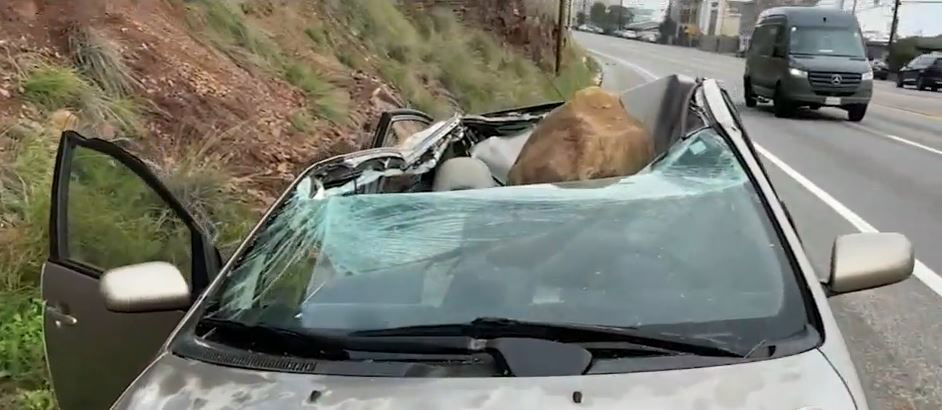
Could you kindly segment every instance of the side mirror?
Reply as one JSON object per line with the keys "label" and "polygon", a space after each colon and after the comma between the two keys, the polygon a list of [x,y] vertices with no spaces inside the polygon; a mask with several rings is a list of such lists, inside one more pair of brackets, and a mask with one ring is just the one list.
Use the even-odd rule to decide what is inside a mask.
{"label": "side mirror", "polygon": [[773,57],[783,58],[785,57],[785,53],[783,48],[779,45],[775,45],[772,53]]}
{"label": "side mirror", "polygon": [[164,311],[189,308],[191,302],[190,289],[181,272],[173,265],[163,262],[149,262],[116,268],[105,272],[100,281],[100,291],[107,309],[115,312],[130,313]]}
{"label": "side mirror", "polygon": [[911,243],[904,235],[896,233],[861,233],[840,236],[835,241],[832,252],[831,271],[827,286],[832,295],[859,291],[889,285],[907,279],[913,272],[915,260],[913,247]]}

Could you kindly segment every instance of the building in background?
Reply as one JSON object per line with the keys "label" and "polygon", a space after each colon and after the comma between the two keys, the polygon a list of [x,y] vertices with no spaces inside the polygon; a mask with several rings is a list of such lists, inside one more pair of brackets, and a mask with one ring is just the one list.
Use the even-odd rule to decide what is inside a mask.
{"label": "building in background", "polygon": [[729,0],[704,0],[704,5],[699,9],[700,13],[698,23],[705,36],[727,36],[731,37],[739,35],[740,19],[741,15],[740,8],[741,1]]}
{"label": "building in background", "polygon": [[687,46],[695,46],[695,40],[702,34],[698,24],[699,14],[699,9],[703,0],[674,0],[670,8],[671,19],[677,23],[677,28],[676,32],[677,44]]}
{"label": "building in background", "polygon": [[740,43],[743,13],[751,9],[752,0],[702,0],[697,10],[697,25],[701,35],[699,39],[699,48],[709,51],[728,53],[735,53],[741,48]]}

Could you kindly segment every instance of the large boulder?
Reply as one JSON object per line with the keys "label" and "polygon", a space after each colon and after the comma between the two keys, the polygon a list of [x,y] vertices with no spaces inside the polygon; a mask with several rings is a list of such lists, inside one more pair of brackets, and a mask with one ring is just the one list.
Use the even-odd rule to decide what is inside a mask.
{"label": "large boulder", "polygon": [[508,182],[513,185],[566,182],[632,175],[642,169],[653,160],[654,150],[653,140],[640,121],[630,116],[618,96],[596,87],[589,87],[576,93],[570,101],[552,111],[538,125],[522,148],[520,153],[509,173]]}

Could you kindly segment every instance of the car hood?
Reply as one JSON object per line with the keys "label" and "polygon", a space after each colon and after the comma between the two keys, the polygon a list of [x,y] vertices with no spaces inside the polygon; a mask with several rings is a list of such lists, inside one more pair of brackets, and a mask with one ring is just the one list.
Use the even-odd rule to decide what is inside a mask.
{"label": "car hood", "polygon": [[834,72],[861,73],[867,72],[870,68],[869,62],[862,59],[855,60],[847,57],[825,56],[791,56],[791,62],[792,66],[808,71]]}
{"label": "car hood", "polygon": [[803,409],[842,410],[855,409],[854,403],[842,380],[819,351],[814,350],[783,358],[720,367],[623,374],[564,377],[520,378],[398,378],[334,376],[282,373],[225,367],[187,359],[168,354],[162,355],[124,394],[113,409],[160,410],[196,409],[209,410],[237,408],[254,409],[330,409],[334,410],[371,409],[534,409],[545,410],[573,408],[574,396],[581,396],[580,409],[616,409],[631,408],[652,410],[665,409],[677,410],[738,409],[795,410]]}

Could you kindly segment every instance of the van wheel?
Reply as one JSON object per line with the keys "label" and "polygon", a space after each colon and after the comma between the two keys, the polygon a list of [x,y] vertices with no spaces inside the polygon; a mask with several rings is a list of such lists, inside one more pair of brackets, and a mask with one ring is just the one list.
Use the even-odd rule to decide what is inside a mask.
{"label": "van wheel", "polygon": [[748,78],[744,78],[744,93],[745,105],[748,107],[757,107],[757,98],[752,89],[751,80]]}
{"label": "van wheel", "polygon": [[776,117],[782,118],[786,118],[791,116],[793,112],[794,107],[791,101],[787,100],[782,94],[780,88],[777,88],[773,101],[773,110]]}
{"label": "van wheel", "polygon": [[864,117],[866,113],[868,105],[866,104],[859,104],[848,107],[848,117],[850,121],[855,122],[860,122]]}

